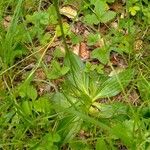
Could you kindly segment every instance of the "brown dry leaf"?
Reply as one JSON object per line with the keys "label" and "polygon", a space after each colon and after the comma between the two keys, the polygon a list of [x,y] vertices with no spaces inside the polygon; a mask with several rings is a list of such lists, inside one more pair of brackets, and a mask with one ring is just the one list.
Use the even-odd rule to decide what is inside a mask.
{"label": "brown dry leaf", "polygon": [[113,66],[124,68],[128,67],[127,66],[127,64],[124,58],[120,55],[116,53],[112,53],[111,56],[110,60]]}
{"label": "brown dry leaf", "polygon": [[59,47],[61,51],[61,52],[65,54],[66,52],[64,47],[63,46],[59,46]]}
{"label": "brown dry leaf", "polygon": [[68,5],[69,6],[65,6],[60,9],[60,13],[65,16],[71,19],[72,19],[76,18],[77,14],[77,10],[72,7]]}
{"label": "brown dry leaf", "polygon": [[78,135],[79,138],[82,139],[88,139],[86,138],[90,137],[90,133],[85,132],[87,131],[81,130]]}
{"label": "brown dry leaf", "polygon": [[112,22],[111,25],[112,28],[117,29],[118,29],[118,23],[116,22]]}
{"label": "brown dry leaf", "polygon": [[44,95],[45,93],[49,93],[51,90],[51,86],[47,84],[43,83],[41,83],[37,85],[38,93],[40,96]]}
{"label": "brown dry leaf", "polygon": [[35,79],[45,80],[46,78],[46,76],[42,68],[38,68],[35,73]]}
{"label": "brown dry leaf", "polygon": [[134,49],[137,51],[141,50],[143,47],[143,41],[142,40],[138,40],[136,41],[135,41],[134,45]]}
{"label": "brown dry leaf", "polygon": [[82,42],[80,44],[79,53],[80,57],[84,60],[91,58],[90,57],[90,52],[88,50],[86,43]]}
{"label": "brown dry leaf", "polygon": [[110,8],[115,11],[120,13],[121,12],[123,11],[123,6],[121,2],[117,1],[111,5]]}
{"label": "brown dry leaf", "polygon": [[[79,20],[74,26],[76,35],[77,34],[84,35],[85,37],[85,31],[86,32],[88,32],[87,27],[81,22]],[[88,33],[86,33],[86,34],[90,34]]]}
{"label": "brown dry leaf", "polygon": [[[1,86],[0,92],[3,91],[4,91],[5,87],[4,82],[1,77],[0,79],[0,88]],[[1,96],[0,98],[1,100]]]}
{"label": "brown dry leaf", "polygon": [[77,45],[73,46],[73,53],[74,53],[79,56],[80,44],[75,44]]}
{"label": "brown dry leaf", "polygon": [[132,104],[134,104],[136,106],[140,103],[139,98],[139,96],[136,90],[134,88],[134,91],[133,89],[129,95],[129,99],[131,100]]}

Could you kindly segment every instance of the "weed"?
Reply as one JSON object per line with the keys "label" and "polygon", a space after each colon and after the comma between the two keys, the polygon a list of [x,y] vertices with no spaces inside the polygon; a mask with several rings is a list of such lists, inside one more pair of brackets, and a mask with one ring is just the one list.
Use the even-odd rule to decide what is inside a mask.
{"label": "weed", "polygon": [[[94,149],[99,150],[116,149],[147,150],[150,148],[149,131],[150,105],[149,101],[150,97],[149,62],[149,8],[150,6],[148,0],[121,1],[109,0],[77,0],[31,1],[2,0],[0,3],[0,85],[0,142],[0,149],[36,149],[41,150],[69,149],[78,150],[82,149],[89,150]],[[121,11],[117,9],[121,7]]]}

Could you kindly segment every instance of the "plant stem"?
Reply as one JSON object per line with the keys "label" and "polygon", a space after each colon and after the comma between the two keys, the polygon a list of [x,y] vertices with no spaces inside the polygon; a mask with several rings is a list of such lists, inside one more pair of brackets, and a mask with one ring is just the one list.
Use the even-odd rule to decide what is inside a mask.
{"label": "plant stem", "polygon": [[62,36],[63,42],[66,52],[67,54],[69,51],[69,50],[66,40],[63,28],[63,24],[61,19],[61,15],[60,15],[58,1],[60,0],[52,0],[54,1],[54,5],[57,13],[58,19],[58,21],[60,28]]}

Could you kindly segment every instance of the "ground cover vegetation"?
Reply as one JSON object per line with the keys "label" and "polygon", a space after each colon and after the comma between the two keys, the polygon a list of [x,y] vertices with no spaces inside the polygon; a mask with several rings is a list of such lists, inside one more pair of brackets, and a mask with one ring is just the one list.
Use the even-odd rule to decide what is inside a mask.
{"label": "ground cover vegetation", "polygon": [[109,150],[150,150],[150,44],[150,4],[149,0],[49,0],[1,0],[0,3],[0,149],[5,150],[21,150],[25,149],[38,150]]}

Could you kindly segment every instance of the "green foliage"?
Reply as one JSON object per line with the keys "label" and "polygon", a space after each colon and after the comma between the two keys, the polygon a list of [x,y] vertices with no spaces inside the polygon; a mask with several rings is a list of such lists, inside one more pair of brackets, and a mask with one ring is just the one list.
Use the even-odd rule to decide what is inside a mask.
{"label": "green foliage", "polygon": [[69,70],[69,68],[65,66],[63,66],[61,67],[59,63],[57,61],[53,60],[51,63],[51,67],[52,67],[50,71],[48,69],[47,74],[47,75],[49,79],[56,79],[60,77],[65,75]]}
{"label": "green foliage", "polygon": [[79,35],[75,35],[73,32],[69,34],[70,39],[72,43],[73,44],[77,44],[81,42],[82,41],[82,37]]}
{"label": "green foliage", "polygon": [[139,12],[140,8],[138,6],[134,6],[129,8],[129,12],[130,12],[132,16],[135,16],[138,10]]}
{"label": "green foliage", "polygon": [[[64,34],[66,35],[70,34],[68,32],[70,27],[68,23],[64,22],[66,23],[63,23]],[[61,30],[59,25],[57,25],[56,28],[56,32],[58,37],[60,37],[62,35]]]}
{"label": "green foliage", "polygon": [[85,15],[84,21],[89,24],[93,24],[106,23],[115,18],[116,14],[114,11],[110,11],[109,8],[108,3],[107,5],[106,1],[93,0],[91,1],[90,2],[90,6],[91,4],[90,8],[93,4],[94,5],[94,9],[92,11],[93,13]]}
{"label": "green foliage", "polygon": [[55,133],[50,133],[52,134],[48,133],[46,134],[42,137],[42,138],[41,142],[32,147],[32,149],[34,149],[43,150],[41,149],[50,150],[48,149],[58,150],[58,147],[54,144],[57,143],[60,141],[60,137],[59,134]]}
{"label": "green foliage", "polygon": [[103,47],[104,48],[97,48],[92,51],[91,57],[94,58],[98,59],[101,63],[106,64],[108,63],[109,59],[110,52],[109,51],[107,48]]}
{"label": "green foliage", "polygon": [[111,97],[116,95],[122,91],[129,83],[131,80],[133,76],[133,71],[131,69],[127,69],[129,70],[126,70],[116,75],[115,73],[115,75],[111,77],[107,80],[101,85],[100,90],[98,90],[98,92],[95,98],[93,99],[95,100],[99,98]]}
{"label": "green foliage", "polygon": [[[96,116],[98,116],[102,118],[110,118],[114,117],[118,116],[116,117],[120,116],[127,115],[128,107],[124,104],[117,102],[119,103],[107,104],[103,104],[95,102],[91,105],[93,106],[90,108],[90,114]],[[92,109],[95,107],[97,108],[97,112],[96,109]]]}
{"label": "green foliage", "polygon": [[[65,0],[47,1],[21,0],[17,1],[11,0],[1,0],[0,3],[0,99],[0,149],[10,149],[57,150],[62,149],[83,150],[100,149],[105,150],[126,148],[124,149],[138,150],[150,150],[150,102],[149,59],[149,35],[150,5],[148,0],[117,1],[113,0]],[[59,16],[59,9],[68,6],[78,13],[77,20],[70,19],[65,16]],[[85,52],[86,56],[87,49],[90,54],[86,60],[79,57]],[[75,46],[79,47],[79,56],[73,53]],[[59,25],[61,24],[64,31],[64,36]],[[85,48],[80,45],[81,42],[85,44]],[[139,47],[137,41],[142,41]],[[119,68],[120,72],[116,72]],[[41,49],[41,51],[34,51]],[[137,58],[140,53],[141,55]]]}
{"label": "green foliage", "polygon": [[87,42],[89,46],[96,44],[100,39],[100,35],[98,34],[94,34],[92,33],[88,35]]}
{"label": "green foliage", "polygon": [[97,141],[96,146],[96,150],[100,150],[99,149],[103,150],[107,150],[107,148],[108,150],[107,145],[103,138],[99,138]]}
{"label": "green foliage", "polygon": [[27,97],[31,99],[31,100],[35,100],[37,97],[37,92],[35,88],[35,87],[28,83],[24,83],[20,85],[22,86],[19,87],[19,95],[23,98]]}
{"label": "green foliage", "polygon": [[30,22],[34,24],[35,25],[48,25],[49,21],[49,14],[46,12],[34,12],[33,15],[27,15],[26,18],[27,22]]}
{"label": "green foliage", "polygon": [[51,106],[48,98],[46,97],[40,97],[39,99],[33,102],[33,105],[34,109],[36,112],[47,113],[51,111]]}
{"label": "green foliage", "polygon": [[17,48],[18,44],[21,41],[16,41],[14,37],[17,37],[17,24],[18,24],[21,11],[22,0],[19,0],[15,10],[14,9],[14,13],[12,17],[11,23],[6,34],[5,34],[1,40],[0,45],[0,57],[1,57],[3,61],[7,66],[12,65],[15,58],[15,57],[19,55],[19,57],[21,53],[22,55],[22,50],[21,52],[19,48],[19,52]]}
{"label": "green foliage", "polygon": [[146,101],[150,99],[150,89],[149,91],[150,87],[150,82],[143,78],[139,81],[138,80],[137,87],[138,85],[138,89],[140,93],[141,98]]}

